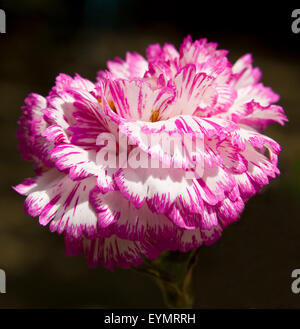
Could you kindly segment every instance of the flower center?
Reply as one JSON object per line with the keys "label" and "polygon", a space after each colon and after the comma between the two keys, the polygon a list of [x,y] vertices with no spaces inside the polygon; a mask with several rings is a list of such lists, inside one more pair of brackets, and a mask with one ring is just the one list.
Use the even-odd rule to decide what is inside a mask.
{"label": "flower center", "polygon": [[158,110],[153,110],[152,113],[150,120],[152,122],[157,122],[159,117],[159,113],[160,114]]}
{"label": "flower center", "polygon": [[[109,99],[108,104],[112,111],[114,111],[116,114],[116,108],[113,101],[111,99],[110,101]],[[100,105],[102,105],[102,101],[101,97],[97,97],[97,101],[98,101]]]}
{"label": "flower center", "polygon": [[113,101],[111,99],[110,101],[109,99],[108,104],[110,107],[112,111],[116,113],[116,108]]}

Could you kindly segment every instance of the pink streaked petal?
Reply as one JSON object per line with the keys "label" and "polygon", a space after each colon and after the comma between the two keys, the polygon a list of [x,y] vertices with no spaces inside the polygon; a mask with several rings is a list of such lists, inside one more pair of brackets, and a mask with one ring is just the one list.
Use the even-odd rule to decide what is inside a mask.
{"label": "pink streaked petal", "polygon": [[[109,61],[108,60],[107,65],[113,78],[117,79],[119,78],[123,79],[134,78],[142,78],[147,70],[148,68],[148,64],[147,62],[140,54],[127,52],[126,55],[126,61],[121,60],[123,59],[117,58],[113,61]],[[103,74],[98,74],[98,76],[103,76]]]}
{"label": "pink streaked petal", "polygon": [[13,186],[13,189],[18,193],[22,195],[28,195],[28,193],[36,187],[36,178],[28,178],[23,182],[15,186]]}
{"label": "pink streaked petal", "polygon": [[240,197],[233,201],[228,198],[225,199],[217,209],[219,220],[221,223],[223,228],[227,227],[230,224],[238,220],[244,208],[244,204],[243,200]]}
{"label": "pink streaked petal", "polygon": [[277,164],[272,163],[266,156],[259,152],[254,148],[251,145],[247,144],[246,150],[242,153],[245,158],[248,162],[248,169],[247,173],[252,180],[256,182],[260,185],[267,185],[269,182],[268,177],[273,178],[280,173],[276,165]]}
{"label": "pink streaked petal", "polygon": [[262,130],[266,128],[270,124],[276,122],[282,125],[288,120],[281,106],[275,105],[262,106],[258,103],[254,101],[245,104],[243,108],[238,112],[232,115],[234,121],[243,124],[253,127],[256,129],[260,129]]}
{"label": "pink streaked petal", "polygon": [[[183,228],[191,228],[196,225],[200,226],[204,225],[203,219],[206,215],[204,211],[210,212],[207,207],[206,211],[203,206],[203,200],[209,205],[215,205],[225,198],[225,193],[231,191],[235,185],[233,177],[223,169],[218,166],[210,167],[206,168],[202,177],[198,179],[185,179],[185,172],[181,169],[167,168],[169,169],[144,169],[140,168],[134,169],[128,168],[120,170],[116,176],[115,181],[124,197],[135,205],[136,208],[140,209],[146,201],[150,209],[154,212],[166,215],[176,225]],[[197,216],[190,216],[185,213],[196,213]]]}
{"label": "pink streaked petal", "polygon": [[[160,214],[166,214],[174,224],[180,227],[191,227],[190,222],[186,223],[182,213],[176,206],[176,200],[179,196],[184,197],[190,200],[187,188],[193,184],[183,180],[184,173],[182,170],[158,169],[144,169],[138,168],[136,169],[124,168],[116,175],[115,179],[120,191],[126,199],[133,203],[136,208],[140,209],[144,206],[146,201],[151,211]],[[197,205],[195,201],[193,205]],[[189,205],[186,200],[186,205]],[[196,199],[195,194],[194,197]]]}
{"label": "pink streaked petal", "polygon": [[132,78],[136,77],[137,78],[142,78],[147,70],[148,68],[148,63],[144,58],[144,57],[137,53],[133,53],[127,52],[126,55],[126,61],[128,64],[128,68],[129,76]]}
{"label": "pink streaked petal", "polygon": [[244,201],[246,201],[256,193],[256,190],[250,178],[247,173],[242,173],[244,174],[233,174],[233,176],[238,186],[241,197]]}
{"label": "pink streaked petal", "polygon": [[267,106],[273,103],[276,103],[279,99],[279,95],[274,92],[271,88],[267,87],[266,87],[261,83],[256,83],[258,84],[251,85],[247,85],[237,90],[237,96],[236,101],[234,105],[234,107],[241,106],[252,101],[253,100],[258,103],[262,106]]}
{"label": "pink streaked petal", "polygon": [[220,166],[216,165],[213,167],[206,167],[203,176],[197,180],[197,186],[199,190],[204,201],[211,205],[215,205],[217,202],[222,201],[225,197],[225,192],[229,192],[235,187],[235,182],[231,174],[225,169]]}
{"label": "pink streaked petal", "polygon": [[154,44],[149,46],[146,51],[147,57],[147,59],[151,62],[159,60],[162,61],[167,62],[175,59],[179,57],[179,54],[175,47],[171,44],[166,43],[162,48],[159,44]]}
{"label": "pink streaked petal", "polygon": [[219,113],[227,111],[230,108],[234,102],[237,96],[237,92],[231,86],[224,84],[215,84],[214,87],[218,95],[217,102],[215,106],[213,108],[212,112],[210,111],[208,112],[210,116]]}
{"label": "pink streaked petal", "polygon": [[52,143],[48,143],[42,135],[43,131],[47,128],[48,125],[43,116],[43,111],[46,106],[46,99],[38,94],[32,93],[24,100],[26,105],[22,107],[22,115],[18,123],[20,127],[17,131],[17,137],[19,140],[19,147],[22,157],[27,160],[33,161],[36,173],[41,172],[46,167],[53,167],[53,162],[49,159],[48,150],[53,147]]}
{"label": "pink streaked petal", "polygon": [[[90,119],[92,115],[97,122],[98,120],[98,124],[105,127],[106,123],[106,121],[105,117],[103,117],[102,107],[95,95],[86,91],[82,90],[73,89],[69,89],[68,92],[74,99],[74,107],[76,108],[76,112],[75,112],[73,117],[76,117],[76,115],[81,115],[79,116],[84,117],[85,114],[87,119]],[[78,112],[78,109],[81,110],[81,113]],[[73,123],[76,124],[76,122]]]}
{"label": "pink streaked petal", "polygon": [[56,124],[60,126],[65,130],[71,125],[75,123],[75,120],[73,116],[73,112],[75,111],[74,102],[74,98],[68,93],[66,91],[57,93],[58,94],[54,96],[47,96],[47,108],[43,110],[45,118],[50,125],[54,125]]}
{"label": "pink streaked petal", "polygon": [[[120,218],[120,210],[117,208],[115,203],[120,202],[119,198],[117,198],[119,192],[110,192],[106,194],[102,194],[101,190],[97,186],[93,188],[90,194],[90,201],[94,208],[97,214],[98,220],[98,225],[103,229],[109,227]],[[112,199],[108,199],[110,195],[113,195]]]}
{"label": "pink streaked petal", "polygon": [[66,256],[77,256],[82,254],[83,252],[82,237],[76,238],[75,237],[71,235],[65,234],[64,236],[65,248],[65,252]]}
{"label": "pink streaked petal", "polygon": [[[46,226],[50,221],[50,231],[56,231],[60,234],[64,232],[77,238],[83,234],[89,237],[95,236],[97,232],[97,216],[94,210],[89,203],[89,194],[91,190],[96,184],[96,178],[88,178],[79,182],[74,182],[65,175],[59,172],[55,169],[51,169],[38,177],[33,185],[25,191],[27,196],[25,203],[25,209],[32,217],[39,216],[39,224]],[[23,192],[24,188],[16,188]]]}
{"label": "pink streaked petal", "polygon": [[176,227],[164,216],[155,214],[150,211],[145,203],[139,210],[129,201],[124,198],[120,192],[110,192],[103,195],[96,187],[92,192],[90,196],[91,201],[98,214],[99,224],[102,228],[111,225],[113,232],[122,239],[137,240],[143,241],[148,236],[152,239],[158,240],[161,236],[172,238],[176,231]]}
{"label": "pink streaked petal", "polygon": [[92,91],[95,87],[93,83],[90,81],[86,79],[81,77],[79,74],[75,74],[74,78],[66,74],[62,73],[57,76],[55,85],[52,89],[50,93],[50,95],[57,95],[57,94],[70,88],[74,88],[83,89],[88,91]]}
{"label": "pink streaked petal", "polygon": [[209,61],[212,57],[217,58],[221,58],[227,55],[228,51],[226,50],[217,50],[217,43],[208,43],[206,39],[200,39],[193,42],[191,36],[187,36],[180,47],[180,64],[183,66],[187,64],[192,63],[199,65]]}
{"label": "pink streaked petal", "polygon": [[61,171],[69,170],[69,177],[73,180],[80,180],[90,176],[97,176],[105,169],[100,167],[102,166],[96,164],[97,148],[85,148],[73,145],[74,144],[59,144],[51,150],[51,158],[56,159],[55,162],[56,167]]}
{"label": "pink streaked petal", "polygon": [[50,231],[59,233],[60,234],[64,232],[75,237],[79,237],[83,234],[88,237],[92,237],[98,234],[97,217],[95,212],[89,202],[89,194],[92,188],[95,186],[96,182],[95,178],[88,178],[79,182],[73,182],[66,177],[61,182],[61,196],[58,202],[51,202],[45,207],[40,216],[40,223],[43,225],[47,225],[50,221]]}
{"label": "pink streaked petal", "polygon": [[174,88],[175,92],[175,98],[172,102],[161,114],[161,118],[165,120],[171,117],[183,114],[187,115],[191,115],[195,112],[198,107],[204,109],[211,106],[216,103],[217,99],[217,93],[212,85],[214,79],[208,76],[204,73],[196,73],[196,69],[195,65],[191,64],[186,66],[178,73],[174,79],[174,83],[170,83],[169,86]]}
{"label": "pink streaked petal", "polygon": [[[72,134],[70,138],[71,143],[82,146],[88,146],[90,147],[95,146],[97,138],[99,134],[104,133],[110,132],[116,134],[117,129],[117,125],[107,116],[105,114],[102,105],[97,110],[101,118],[101,123],[97,118],[94,113],[92,113],[87,109],[81,110],[74,112],[74,117],[76,120],[75,124],[68,128],[68,132]],[[75,106],[79,106],[77,102],[75,102]]]}
{"label": "pink streaked petal", "polygon": [[243,56],[233,65],[232,69],[233,75],[231,82],[235,89],[238,89],[245,86],[250,85],[257,84],[261,77],[261,71],[257,68],[253,68],[252,65],[252,56],[251,54],[247,54]]}
{"label": "pink streaked petal", "polygon": [[213,244],[221,237],[223,230],[220,226],[219,224],[218,226],[214,226],[209,230],[202,230],[201,232],[204,242],[205,245],[209,246]]}
{"label": "pink streaked petal", "polygon": [[113,102],[117,112],[122,118],[146,121],[151,121],[152,111],[163,111],[173,97],[173,92],[171,88],[165,88],[153,91],[149,84],[141,80],[128,81],[124,80],[118,80],[109,82],[109,86]]}
{"label": "pink streaked petal", "polygon": [[229,173],[236,173],[241,174],[247,171],[247,167],[248,163],[240,152],[240,148],[236,145],[232,145],[230,138],[216,144],[216,152],[218,152],[225,168],[231,172]]}
{"label": "pink streaked petal", "polygon": [[116,265],[122,268],[128,268],[132,266],[138,266],[142,264],[143,260],[143,254],[142,256],[143,249],[140,242],[121,239],[114,235],[110,236],[112,237],[93,239],[94,240],[83,239],[83,247],[84,253],[86,257],[87,263],[92,267],[97,267],[101,261],[103,266],[111,270],[113,270]]}
{"label": "pink streaked petal", "polygon": [[[30,180],[28,180],[20,186],[16,186],[16,190],[20,193],[27,195],[24,206],[25,210],[33,217],[40,215],[44,208],[54,197],[58,198],[60,194],[55,191],[57,185],[64,176],[64,175],[58,172],[54,168],[36,177],[34,180],[31,180],[32,184],[30,184]],[[52,192],[48,193],[48,190]]]}
{"label": "pink streaked petal", "polygon": [[[203,138],[213,138],[214,136],[220,140],[224,139],[234,130],[239,128],[233,121],[211,118],[205,119],[189,116],[178,116],[165,121],[160,121],[151,123],[138,121],[137,122],[125,121],[120,124],[119,128],[121,133],[125,135],[132,144],[136,145],[142,150],[151,156],[151,158],[156,158],[163,163],[169,166],[180,164],[185,168],[191,167],[194,163],[189,155],[190,153],[186,144],[193,139],[193,147],[196,146],[198,156],[210,163],[217,162],[216,155],[208,149],[203,147]],[[174,145],[174,150],[168,151],[164,145],[168,142]]]}
{"label": "pink streaked petal", "polygon": [[57,125],[52,125],[43,131],[42,136],[46,138],[47,140],[51,142],[55,142],[56,144],[63,143],[67,143],[69,142],[69,138],[64,130],[61,126]]}
{"label": "pink streaked petal", "polygon": [[222,84],[227,84],[231,81],[232,75],[232,65],[227,58],[220,54],[218,56],[217,52],[213,57],[209,58],[207,62],[202,63],[196,65],[197,69],[197,72],[203,72],[210,76],[212,76],[215,80],[213,81],[217,84],[224,85]]}
{"label": "pink streaked petal", "polygon": [[256,131],[251,127],[244,125],[240,124],[240,129],[235,131],[234,137],[232,140],[235,145],[235,143],[241,146],[242,150],[245,150],[246,141],[247,142],[257,149],[264,150],[264,148],[268,148],[270,155],[270,159],[272,160],[273,155],[277,155],[279,154],[281,150],[281,146],[275,141],[271,138]]}
{"label": "pink streaked petal", "polygon": [[198,228],[194,230],[183,230],[178,232],[182,233],[178,236],[177,241],[177,248],[182,252],[187,252],[191,250],[197,249],[204,243],[200,228]]}

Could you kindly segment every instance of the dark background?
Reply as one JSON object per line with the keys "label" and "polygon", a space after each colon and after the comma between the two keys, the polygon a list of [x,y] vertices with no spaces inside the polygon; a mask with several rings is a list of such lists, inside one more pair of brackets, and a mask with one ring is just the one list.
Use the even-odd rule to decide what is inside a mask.
{"label": "dark background", "polygon": [[230,226],[216,245],[201,248],[196,275],[196,308],[300,308],[300,296],[291,292],[291,270],[300,267],[300,220],[299,216],[300,180],[299,124],[300,120],[300,34],[293,34],[291,30],[292,19],[290,13],[300,5],[291,6],[277,1],[263,8],[263,2],[243,1],[237,3],[206,1],[163,1],[105,0],[67,1],[49,0],[11,1],[0,1],[0,7],[6,11],[7,25],[6,34],[0,34],[0,117],[1,175],[0,198],[1,209],[0,230],[0,267],[7,273],[7,294],[0,294],[0,307],[123,307],[163,307],[160,291],[150,279],[130,270],[118,270],[111,272],[100,267],[96,269],[88,268],[83,257],[65,258],[63,238],[52,234],[23,212],[23,198],[15,193],[10,187],[33,175],[32,166],[21,159],[17,149],[16,122],[21,113],[20,109],[27,94],[32,91],[45,95],[52,86],[57,75],[62,72],[72,75],[76,72],[94,81],[97,70],[105,68],[106,61],[117,56],[124,58],[126,51],[137,51],[143,54],[148,44],[170,42],[178,47],[185,36],[190,33],[194,39],[204,37],[219,43],[220,48],[230,50],[229,58],[233,61],[245,53],[250,52],[254,55],[254,64],[260,67],[263,73],[263,81],[282,96],[279,104],[283,106],[290,120],[285,127],[273,126],[267,129],[267,134],[277,140],[283,147],[279,164],[282,174],[258,195],[249,201],[240,221]]}

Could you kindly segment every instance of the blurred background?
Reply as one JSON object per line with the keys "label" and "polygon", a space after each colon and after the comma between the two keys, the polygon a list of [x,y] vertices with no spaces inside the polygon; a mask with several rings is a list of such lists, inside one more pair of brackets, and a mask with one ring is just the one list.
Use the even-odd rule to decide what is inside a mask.
{"label": "blurred background", "polygon": [[178,47],[185,36],[190,33],[195,40],[204,37],[219,43],[220,48],[230,50],[229,57],[233,62],[245,53],[250,52],[254,55],[254,64],[262,69],[264,84],[273,88],[281,97],[279,104],[283,106],[290,120],[284,127],[274,125],[267,130],[267,134],[277,140],[283,147],[279,164],[282,174],[261,193],[249,201],[240,221],[227,228],[222,238],[214,246],[201,248],[196,277],[196,308],[300,308],[300,295],[293,294],[290,287],[292,282],[291,273],[293,269],[300,268],[300,224],[299,211],[300,189],[300,148],[299,144],[300,104],[300,34],[294,34],[291,29],[292,20],[291,13],[296,7],[274,2],[265,9],[260,2],[240,2],[239,6],[224,2],[183,1],[99,0],[85,0],[77,1],[39,0],[17,1],[0,1],[0,8],[5,10],[7,23],[6,34],[0,34],[0,143],[1,147],[0,226],[0,268],[7,272],[7,294],[0,294],[0,308],[71,308],[100,307],[133,308],[159,308],[164,306],[159,290],[151,279],[129,270],[117,270],[111,272],[100,267],[96,269],[88,268],[83,257],[65,258],[63,238],[43,228],[23,211],[24,198],[16,194],[10,187],[33,175],[32,165],[22,160],[17,149],[16,130],[24,99],[29,92],[36,92],[45,96],[54,83],[55,77],[61,72],[73,75],[77,73],[94,81],[97,70],[105,69],[106,61],[117,56],[124,58],[126,51],[135,51],[145,54],[145,49],[149,43],[173,43]]}

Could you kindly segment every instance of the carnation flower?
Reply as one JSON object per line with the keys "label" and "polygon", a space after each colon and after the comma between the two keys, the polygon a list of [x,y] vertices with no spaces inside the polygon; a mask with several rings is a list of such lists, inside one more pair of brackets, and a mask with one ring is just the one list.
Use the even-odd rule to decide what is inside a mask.
{"label": "carnation flower", "polygon": [[[107,63],[108,70],[99,72],[95,83],[77,75],[73,78],[64,74],[59,75],[47,98],[33,93],[26,98],[19,124],[18,136],[22,155],[25,159],[33,162],[37,177],[27,179],[14,190],[26,196],[25,209],[33,217],[39,216],[39,223],[44,226],[49,225],[50,230],[64,235],[67,255],[76,255],[84,253],[90,266],[96,266],[100,263],[107,268],[139,266],[146,259],[154,260],[164,251],[187,252],[198,248],[202,245],[210,245],[219,239],[225,227],[238,220],[248,199],[257,193],[279,173],[277,162],[280,147],[278,143],[261,132],[270,124],[276,122],[283,125],[287,119],[282,108],[272,104],[278,101],[279,96],[260,82],[261,72],[252,66],[251,54],[244,55],[233,66],[228,59],[226,50],[217,50],[217,43],[209,43],[205,38],[193,42],[190,36],[183,41],[178,52],[172,44],[150,45],[146,52],[146,58],[136,53],[127,53],[125,61],[118,58]],[[188,145],[188,141],[194,142],[197,137],[201,142],[194,151]],[[167,140],[173,145],[173,150],[166,149],[164,144]],[[142,162],[141,157],[145,160],[142,166],[133,165]],[[157,167],[148,164],[156,161]]]}

